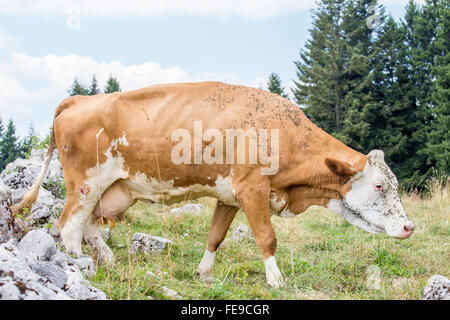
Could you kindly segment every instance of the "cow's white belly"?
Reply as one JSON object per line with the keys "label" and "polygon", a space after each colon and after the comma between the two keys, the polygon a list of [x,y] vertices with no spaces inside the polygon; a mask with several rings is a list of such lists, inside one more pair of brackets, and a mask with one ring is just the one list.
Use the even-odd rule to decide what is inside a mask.
{"label": "cow's white belly", "polygon": [[156,178],[148,178],[144,173],[137,173],[133,179],[127,179],[125,182],[132,193],[133,197],[140,200],[148,200],[159,203],[170,204],[186,200],[195,199],[201,197],[214,197],[229,205],[238,206],[238,204],[234,197],[234,193],[232,189],[232,182],[231,175],[227,177],[218,176],[214,185],[193,184],[189,186],[182,187],[174,185],[174,180],[164,181],[159,182]]}

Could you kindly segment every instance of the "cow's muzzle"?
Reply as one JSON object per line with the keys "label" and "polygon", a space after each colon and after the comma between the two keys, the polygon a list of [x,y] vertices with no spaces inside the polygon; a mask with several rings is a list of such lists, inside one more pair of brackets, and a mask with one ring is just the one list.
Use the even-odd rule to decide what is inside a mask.
{"label": "cow's muzzle", "polygon": [[409,238],[412,234],[415,228],[415,226],[411,223],[407,224],[405,224],[402,231],[399,235],[393,236],[391,237],[398,239],[404,239]]}

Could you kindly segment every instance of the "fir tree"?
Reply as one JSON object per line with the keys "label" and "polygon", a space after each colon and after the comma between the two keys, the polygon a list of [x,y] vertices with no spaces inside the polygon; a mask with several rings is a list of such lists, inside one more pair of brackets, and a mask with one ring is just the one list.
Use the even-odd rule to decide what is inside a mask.
{"label": "fir tree", "polygon": [[12,162],[17,159],[20,155],[20,147],[18,142],[18,138],[16,136],[15,130],[15,126],[12,120],[10,118],[6,129],[2,136],[0,143],[0,171],[4,169],[8,163]]}
{"label": "fir tree", "polygon": [[442,2],[439,11],[439,22],[435,45],[436,43],[437,54],[433,71],[435,78],[435,89],[433,96],[436,106],[432,110],[435,116],[428,137],[427,147],[425,151],[428,156],[428,164],[434,165],[437,171],[450,175],[450,87],[450,55],[449,51],[450,45],[450,7]]}
{"label": "fir tree", "polygon": [[3,125],[2,119],[0,116],[0,142],[2,137],[3,132],[3,128],[4,130]]}
{"label": "fir tree", "polygon": [[345,2],[341,0],[323,0],[318,3],[318,8],[313,11],[314,21],[310,40],[308,40],[304,50],[300,51],[300,60],[294,62],[297,68],[297,78],[293,92],[296,102],[305,107],[305,113],[314,123],[343,142],[360,151],[368,151],[366,147],[370,132],[370,124],[366,121],[365,114],[370,112],[372,97],[372,58],[375,54],[373,46],[373,29],[369,29],[366,24],[366,20],[370,15],[367,8],[375,2],[363,0]]}
{"label": "fir tree", "polygon": [[282,87],[281,80],[279,76],[279,75],[274,72],[270,74],[267,83],[267,89],[271,92],[279,95],[285,98],[289,98],[287,94],[284,92],[284,88]]}
{"label": "fir tree", "polygon": [[98,88],[98,83],[95,75],[92,76],[92,77],[90,86],[87,93],[89,95],[95,95],[99,93],[100,91],[99,86]]}
{"label": "fir tree", "polygon": [[411,115],[404,129],[408,139],[407,147],[402,151],[410,158],[403,165],[404,182],[409,188],[422,186],[433,173],[432,167],[434,163],[427,153],[427,142],[434,119],[433,110],[436,105],[435,98],[435,80],[432,76],[436,57],[438,53],[436,44],[439,16],[439,7],[446,4],[446,0],[427,0],[423,6],[418,6],[411,0],[406,9],[405,18],[402,24],[406,37],[407,57],[406,65],[409,78],[409,89],[405,93],[409,98],[411,105],[409,111]]}
{"label": "fir tree", "polygon": [[29,158],[30,155],[32,150],[33,149],[37,148],[40,143],[40,140],[36,132],[35,126],[34,125],[32,121],[28,130],[28,135],[26,136],[21,144],[21,151],[22,155],[26,158]]}
{"label": "fir tree", "polygon": [[107,93],[111,93],[121,91],[120,85],[117,79],[111,75],[110,76],[108,79],[104,92]]}
{"label": "fir tree", "polygon": [[79,95],[86,95],[89,93],[89,89],[86,88],[78,79],[79,78],[75,78],[73,83],[71,87],[68,91],[68,92],[70,96]]}

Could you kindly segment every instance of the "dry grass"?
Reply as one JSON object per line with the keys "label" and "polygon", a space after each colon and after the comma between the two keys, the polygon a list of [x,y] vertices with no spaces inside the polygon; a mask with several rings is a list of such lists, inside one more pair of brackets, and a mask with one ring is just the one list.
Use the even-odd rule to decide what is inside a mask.
{"label": "dry grass", "polygon": [[[402,199],[409,216],[416,226],[415,232],[411,238],[403,241],[389,238],[385,235],[373,235],[349,224],[333,213],[319,207],[313,207],[297,217],[289,219],[274,217],[272,219],[278,239],[277,262],[287,281],[285,288],[275,290],[266,286],[264,267],[259,250],[253,242],[235,243],[229,242],[219,250],[213,275],[215,281],[211,283],[200,282],[196,273],[196,268],[202,257],[206,244],[208,230],[215,200],[206,198],[195,202],[203,204],[205,208],[201,214],[169,215],[169,207],[139,203],[128,211],[125,224],[116,226],[109,242],[118,262],[108,270],[101,266],[92,281],[94,285],[104,290],[113,299],[166,299],[161,286],[175,289],[184,299],[420,299],[428,278],[435,274],[450,276],[450,233],[449,222],[450,214],[449,183],[445,188],[435,179],[429,184],[430,194],[424,198],[415,193],[405,194]],[[171,239],[175,243],[162,253],[149,255],[131,255],[128,250],[132,235],[138,231]],[[382,282],[380,289],[369,289],[366,285],[366,269],[372,265],[376,265],[382,270]],[[241,211],[231,226],[228,236],[242,223],[248,224]],[[154,277],[145,273],[149,270],[159,274]]]}

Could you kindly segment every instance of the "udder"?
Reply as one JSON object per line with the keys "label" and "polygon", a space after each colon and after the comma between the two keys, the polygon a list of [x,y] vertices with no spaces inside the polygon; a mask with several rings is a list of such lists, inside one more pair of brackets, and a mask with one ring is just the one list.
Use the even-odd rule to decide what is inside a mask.
{"label": "udder", "polygon": [[123,221],[123,214],[127,211],[129,207],[133,205],[137,201],[133,197],[131,192],[123,180],[118,180],[105,191],[101,199],[97,204],[93,212],[94,216],[102,220],[102,223],[106,223],[106,221],[117,218],[119,221]]}

